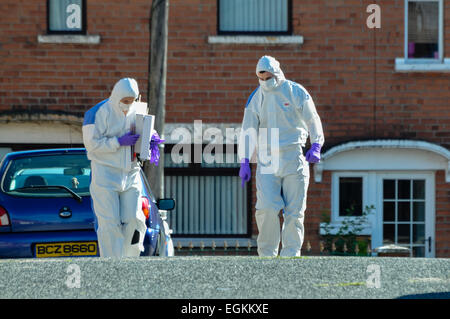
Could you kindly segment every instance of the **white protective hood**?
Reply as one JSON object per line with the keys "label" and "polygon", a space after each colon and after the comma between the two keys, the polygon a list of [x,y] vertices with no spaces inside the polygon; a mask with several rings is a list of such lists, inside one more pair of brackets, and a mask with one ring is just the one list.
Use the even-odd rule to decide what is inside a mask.
{"label": "white protective hood", "polygon": [[280,63],[274,58],[270,56],[264,56],[259,59],[259,60],[256,67],[256,74],[260,73],[258,72],[264,71],[272,73],[276,77],[277,81],[277,87],[281,84],[286,80],[283,72],[280,67]]}
{"label": "white protective hood", "polygon": [[135,79],[129,78],[123,78],[114,85],[113,89],[109,98],[109,102],[115,110],[120,111],[119,103],[123,98],[128,97],[134,97],[134,99],[138,98],[139,94],[138,84]]}

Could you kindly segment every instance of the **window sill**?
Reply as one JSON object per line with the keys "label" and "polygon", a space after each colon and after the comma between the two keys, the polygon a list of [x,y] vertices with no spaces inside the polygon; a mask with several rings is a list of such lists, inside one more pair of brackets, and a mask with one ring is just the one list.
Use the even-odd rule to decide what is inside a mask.
{"label": "window sill", "polygon": [[403,58],[395,58],[395,72],[450,72],[450,58],[445,58],[443,63],[409,63]]}
{"label": "window sill", "polygon": [[[338,221],[329,224],[329,230],[328,234],[331,235],[335,235],[339,232],[339,228],[343,225]],[[367,224],[362,224],[363,229],[358,233],[356,234],[359,235],[365,235],[369,236],[372,235],[372,229],[371,225],[366,223]],[[326,223],[320,223],[320,227],[319,232],[320,235],[327,235],[327,233],[325,229]]]}
{"label": "window sill", "polygon": [[48,43],[61,44],[65,43],[80,44],[99,44],[101,40],[100,35],[69,35],[65,34],[63,35],[38,35],[38,43]]}
{"label": "window sill", "polygon": [[283,44],[299,44],[299,45],[303,44],[303,36],[208,36],[208,44],[261,44],[265,45],[270,44],[278,45]]}

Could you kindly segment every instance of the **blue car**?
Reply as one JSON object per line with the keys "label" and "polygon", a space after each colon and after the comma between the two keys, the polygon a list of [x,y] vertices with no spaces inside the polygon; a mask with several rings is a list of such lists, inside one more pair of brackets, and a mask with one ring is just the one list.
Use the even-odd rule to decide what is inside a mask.
{"label": "blue car", "polygon": [[[85,148],[73,148],[14,152],[7,154],[0,164],[0,258],[32,258],[82,256],[99,256],[99,252],[95,227],[95,217],[92,209],[89,191],[90,177],[90,162],[87,157]],[[143,212],[146,216],[147,231],[144,241],[145,250],[140,256],[172,256],[174,251],[169,229],[165,216],[166,212],[173,209],[175,204],[173,199],[164,199],[156,200],[152,193],[145,175],[141,172],[143,191],[141,198]]]}

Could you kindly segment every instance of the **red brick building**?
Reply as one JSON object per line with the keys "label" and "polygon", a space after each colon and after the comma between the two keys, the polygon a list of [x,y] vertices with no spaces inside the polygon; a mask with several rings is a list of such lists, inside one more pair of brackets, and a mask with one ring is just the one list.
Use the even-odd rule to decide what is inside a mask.
{"label": "red brick building", "polygon": [[[192,0],[170,0],[169,16],[166,116],[166,195],[177,198],[177,208],[169,217],[175,235],[195,243],[227,240],[231,246],[237,239],[242,247],[257,231],[253,216],[255,193],[254,183],[243,190],[237,177],[238,165],[231,163],[173,163],[172,146],[180,141],[175,129],[185,129],[194,136],[201,130],[204,145],[208,144],[215,132],[225,133],[227,128],[239,128],[246,99],[258,84],[254,73],[257,60],[263,55],[271,55],[278,59],[287,78],[303,85],[311,94],[321,117],[325,134],[322,162],[312,168],[305,223],[306,237],[314,252],[318,252],[323,213],[329,217],[332,225],[340,225],[350,204],[357,205],[353,218],[367,205],[376,207],[361,234],[371,236],[372,249],[388,242],[409,246],[415,256],[450,257],[450,55],[450,5],[445,0],[392,0],[274,1]],[[31,1],[3,0],[0,7],[0,151],[59,146],[81,146],[81,123],[86,110],[108,96],[115,82],[125,76],[137,78],[144,102],[147,98],[151,1],[105,1],[89,0],[67,1]]]}

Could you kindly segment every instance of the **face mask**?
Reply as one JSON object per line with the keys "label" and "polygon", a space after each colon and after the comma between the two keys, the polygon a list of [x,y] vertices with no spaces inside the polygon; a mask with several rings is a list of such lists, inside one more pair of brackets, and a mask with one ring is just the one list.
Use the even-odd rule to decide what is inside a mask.
{"label": "face mask", "polygon": [[262,88],[266,90],[270,90],[276,87],[277,83],[277,81],[275,77],[272,77],[272,78],[266,81],[259,80],[259,82]]}
{"label": "face mask", "polygon": [[127,104],[120,102],[119,103],[119,107],[121,111],[125,111],[128,112],[132,105],[133,104]]}

